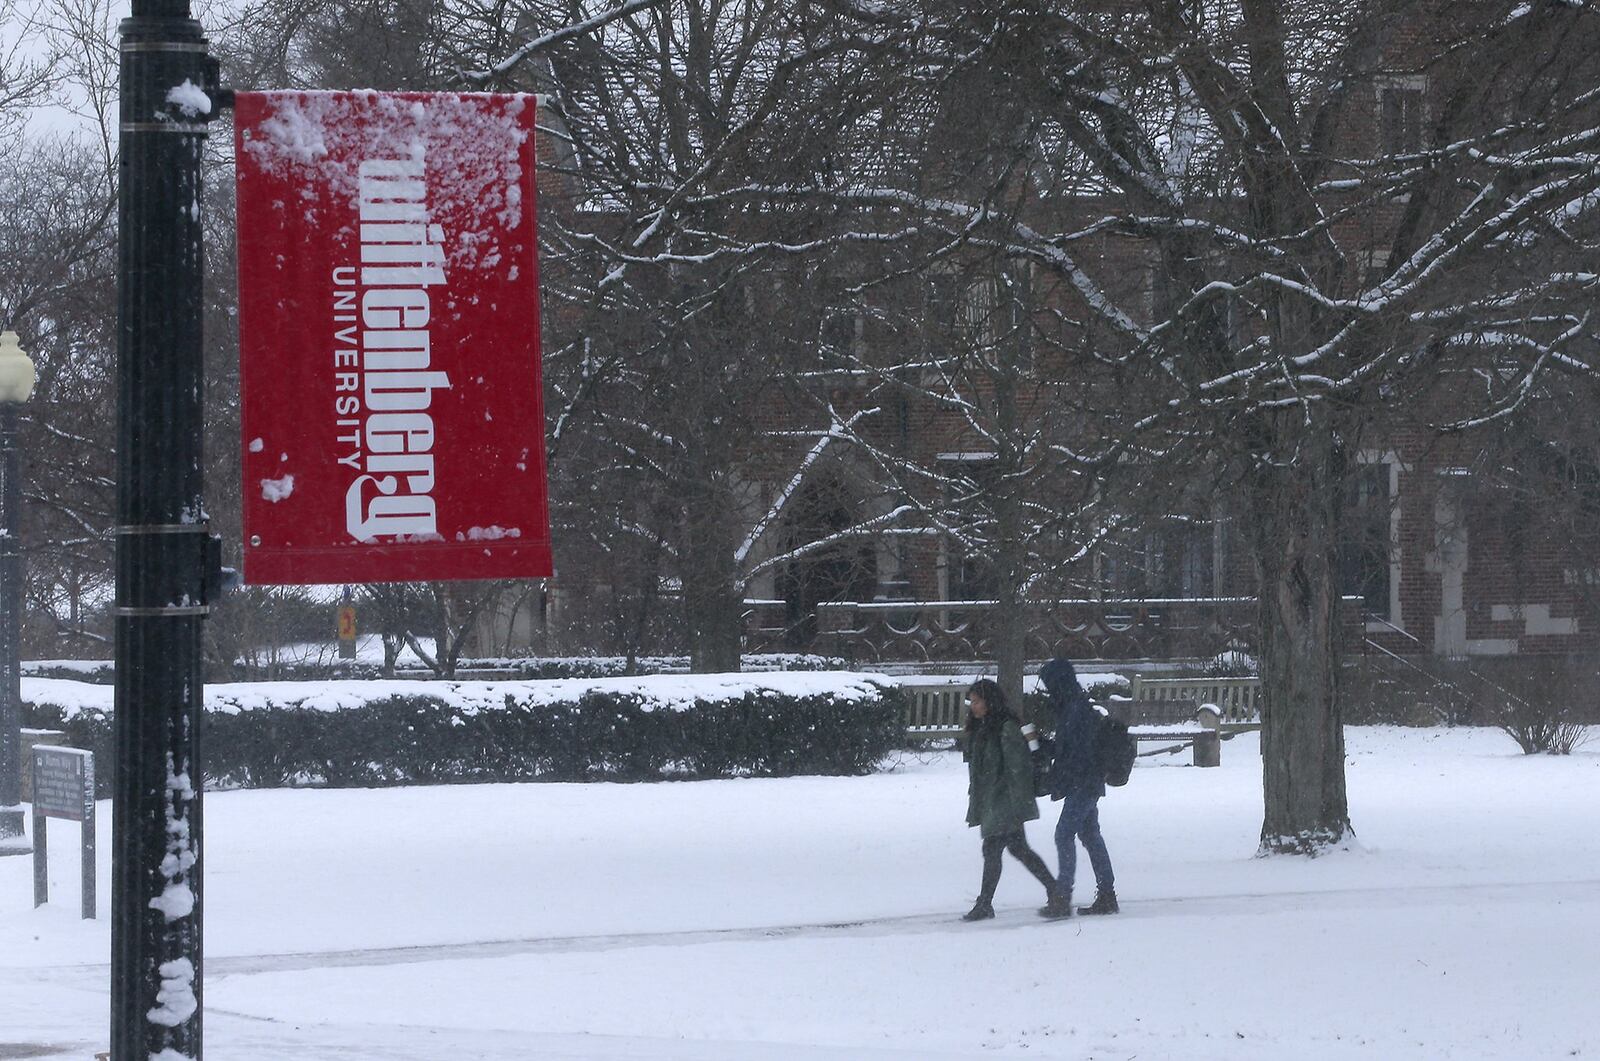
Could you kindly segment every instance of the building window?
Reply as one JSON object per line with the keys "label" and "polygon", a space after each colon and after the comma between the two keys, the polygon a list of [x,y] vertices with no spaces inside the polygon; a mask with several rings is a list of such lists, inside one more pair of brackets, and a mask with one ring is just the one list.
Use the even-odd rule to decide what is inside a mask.
{"label": "building window", "polygon": [[935,273],[926,279],[923,321],[926,337],[935,349],[966,353],[976,349],[1005,355],[1001,361],[1027,372],[1032,365],[1032,274],[1024,264],[992,274],[958,273]]}
{"label": "building window", "polygon": [[1169,596],[1191,598],[1211,596],[1214,585],[1214,557],[1215,537],[1210,524],[1194,524],[1174,543],[1176,555],[1167,589]]}
{"label": "building window", "polygon": [[1391,620],[1392,560],[1393,534],[1390,490],[1392,465],[1386,462],[1360,464],[1347,487],[1344,542],[1338,555],[1341,592],[1360,597],[1364,614]]}
{"label": "building window", "polygon": [[924,322],[929,331],[936,337],[950,336],[954,331],[958,320],[961,302],[959,278],[952,273],[936,272],[926,278]]}
{"label": "building window", "polygon": [[1217,534],[1212,522],[1204,520],[1175,520],[1161,528],[1129,541],[1108,545],[1100,554],[1100,578],[1105,595],[1112,599],[1188,599],[1211,596],[1215,589]]}
{"label": "building window", "polygon": [[[951,517],[982,538],[983,532],[991,526],[993,495],[999,485],[997,455],[994,451],[941,452],[937,456],[945,483],[945,502]],[[946,598],[953,600],[989,600],[996,595],[996,586],[992,564],[988,557],[967,551],[958,539],[949,536],[944,543],[946,562]]]}
{"label": "building window", "polygon": [[1388,278],[1388,251],[1373,250],[1367,253],[1363,258],[1361,276],[1361,285],[1364,290],[1370,290],[1379,286]]}
{"label": "building window", "polygon": [[823,347],[831,353],[852,355],[857,352],[857,346],[860,335],[860,318],[854,311],[846,310],[830,311],[824,316],[821,326],[821,338]]}
{"label": "building window", "polygon": [[985,558],[967,555],[955,558],[950,574],[950,599],[968,601],[994,599],[997,593],[992,564]]}
{"label": "building window", "polygon": [[1423,108],[1424,93],[1419,85],[1392,85],[1380,88],[1380,146],[1383,153],[1391,155],[1418,151],[1422,148]]}

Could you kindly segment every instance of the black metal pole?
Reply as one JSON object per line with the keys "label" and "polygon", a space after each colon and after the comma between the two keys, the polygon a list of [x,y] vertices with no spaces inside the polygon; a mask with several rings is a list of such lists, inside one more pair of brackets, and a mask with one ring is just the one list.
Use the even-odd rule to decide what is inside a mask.
{"label": "black metal pole", "polygon": [[0,854],[27,854],[21,796],[21,757],[20,640],[22,577],[19,531],[20,499],[16,445],[17,403],[0,400],[0,519],[4,525],[4,536],[0,540],[0,628],[0,850]]}
{"label": "black metal pole", "polygon": [[121,23],[118,481],[116,543],[116,635],[111,1061],[196,1060],[202,1057],[201,781],[201,625],[207,611],[204,570],[206,517],[202,501],[202,305],[201,152],[206,120],[182,85],[207,88],[214,79],[200,25],[190,18],[188,0],[133,0],[131,17]]}

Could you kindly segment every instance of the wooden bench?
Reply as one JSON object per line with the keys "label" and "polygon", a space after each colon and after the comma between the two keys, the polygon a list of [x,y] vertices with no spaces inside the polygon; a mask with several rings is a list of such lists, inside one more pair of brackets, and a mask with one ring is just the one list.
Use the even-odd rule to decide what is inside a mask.
{"label": "wooden bench", "polygon": [[1220,767],[1222,711],[1213,704],[1197,704],[1189,699],[1140,700],[1115,698],[1103,705],[1109,714],[1129,726],[1129,734],[1139,742],[1159,742],[1172,746],[1164,750],[1177,751],[1186,746],[1193,748],[1193,764],[1198,767]]}
{"label": "wooden bench", "polygon": [[1177,741],[1176,749],[1192,743],[1196,765],[1220,766],[1220,742],[1243,732],[1260,730],[1260,680],[1255,677],[1154,678],[1135,675],[1130,682],[1130,699],[1117,702],[1123,719],[1130,727],[1130,731],[1139,741]]}
{"label": "wooden bench", "polygon": [[1136,702],[1188,701],[1193,705],[1210,704],[1219,708],[1223,738],[1237,734],[1260,729],[1260,680],[1254,677],[1153,678],[1136,675],[1131,679],[1130,698]]}
{"label": "wooden bench", "polygon": [[[958,738],[964,733],[967,712],[966,699],[969,682],[927,681],[917,682],[901,681],[900,688],[906,697],[905,728],[908,737],[915,740],[932,740]],[[1048,720],[1037,720],[1042,729],[1050,724]]]}
{"label": "wooden bench", "polygon": [[905,726],[907,737],[916,740],[933,740],[959,737],[965,730],[967,684],[959,682],[932,682],[916,683],[902,682],[900,687],[907,699]]}
{"label": "wooden bench", "polygon": [[[1130,727],[1130,733],[1140,742],[1165,742],[1177,750],[1192,746],[1195,766],[1220,766],[1220,742],[1238,733],[1259,729],[1259,680],[1255,678],[1147,678],[1135,675],[1131,681],[1131,698],[1114,698],[1101,706]],[[958,681],[902,682],[901,687],[907,698],[905,730],[912,740],[958,739],[965,730],[967,684]]]}

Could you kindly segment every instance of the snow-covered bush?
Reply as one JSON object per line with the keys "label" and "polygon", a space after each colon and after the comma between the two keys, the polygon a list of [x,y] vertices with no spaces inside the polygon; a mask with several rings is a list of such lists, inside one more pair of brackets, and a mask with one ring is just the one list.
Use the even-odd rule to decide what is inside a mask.
{"label": "snow-covered bush", "polygon": [[1248,652],[1235,648],[1220,653],[1207,662],[1202,669],[1202,675],[1208,677],[1255,677],[1260,675],[1259,661]]}
{"label": "snow-covered bush", "polygon": [[[579,781],[866,773],[904,738],[900,690],[889,678],[864,674],[777,675],[722,675],[531,682],[405,682],[245,683],[207,688],[203,768],[208,783],[226,787],[329,786],[334,787],[540,780]],[[77,682],[30,680],[23,688],[28,725],[64,729],[71,745],[93,749],[105,765],[101,795],[109,794],[113,715],[111,689]]]}

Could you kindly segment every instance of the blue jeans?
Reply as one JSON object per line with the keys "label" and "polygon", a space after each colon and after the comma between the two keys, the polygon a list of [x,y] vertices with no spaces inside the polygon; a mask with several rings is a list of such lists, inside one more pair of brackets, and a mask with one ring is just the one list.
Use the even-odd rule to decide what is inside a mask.
{"label": "blue jeans", "polygon": [[1072,795],[1063,799],[1060,816],[1055,831],[1055,840],[1058,852],[1059,886],[1066,895],[1072,892],[1076,868],[1076,841],[1081,841],[1092,866],[1098,892],[1110,892],[1114,890],[1114,877],[1111,862],[1101,834],[1098,819],[1098,797],[1086,795]]}

